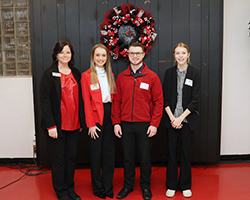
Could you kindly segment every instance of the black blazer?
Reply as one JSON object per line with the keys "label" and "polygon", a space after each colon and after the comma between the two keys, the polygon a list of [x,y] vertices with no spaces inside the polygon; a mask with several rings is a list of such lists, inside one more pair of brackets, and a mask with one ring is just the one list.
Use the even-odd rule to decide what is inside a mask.
{"label": "black blazer", "polygon": [[[184,112],[187,108],[191,113],[187,116],[188,123],[190,127],[191,131],[193,131],[198,123],[199,115],[198,109],[199,105],[200,85],[200,74],[199,70],[198,70],[193,67],[189,65],[188,67],[186,76],[184,82],[183,88],[182,103],[183,108]],[[169,106],[173,114],[175,110],[177,101],[177,66],[175,66],[168,69],[167,69],[165,73],[163,85],[164,103],[164,108],[168,106]],[[170,125],[170,120],[167,116],[165,124],[168,129]]]}
{"label": "black blazer", "polygon": [[[59,74],[58,66],[56,65],[52,65],[45,71],[41,79],[40,86],[40,100],[42,111],[42,127],[51,128],[49,127],[57,126],[57,129],[59,133],[61,130],[61,108],[60,110],[61,104],[61,84],[60,77],[56,76]],[[78,84],[79,88],[79,118],[81,125],[82,129],[85,124],[86,127],[84,120],[84,116],[83,103],[82,99],[80,79],[81,79],[81,75],[78,69],[72,66],[71,70]]]}

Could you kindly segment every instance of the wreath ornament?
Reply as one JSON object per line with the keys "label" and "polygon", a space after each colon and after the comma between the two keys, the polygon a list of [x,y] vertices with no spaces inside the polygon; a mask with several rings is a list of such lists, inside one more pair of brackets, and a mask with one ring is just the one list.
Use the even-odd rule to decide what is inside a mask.
{"label": "wreath ornament", "polygon": [[128,46],[134,42],[138,42],[142,43],[145,49],[145,54],[148,54],[148,52],[151,48],[151,44],[154,42],[157,35],[154,28],[154,19],[149,11],[147,11],[141,7],[137,8],[132,4],[121,4],[121,5],[113,8],[108,11],[104,16],[104,22],[100,26],[100,34],[102,38],[102,42],[108,49],[112,58],[116,60],[121,57],[127,60],[128,52]]}

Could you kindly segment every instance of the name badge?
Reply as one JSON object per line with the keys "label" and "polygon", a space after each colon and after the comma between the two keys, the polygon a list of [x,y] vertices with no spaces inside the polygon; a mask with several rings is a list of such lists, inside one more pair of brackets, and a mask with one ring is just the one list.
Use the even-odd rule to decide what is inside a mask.
{"label": "name badge", "polygon": [[61,77],[61,74],[57,72],[52,72],[52,76],[57,77]]}
{"label": "name badge", "polygon": [[149,84],[141,82],[140,87],[142,89],[148,90],[149,88]]}
{"label": "name badge", "polygon": [[99,84],[92,84],[91,86],[90,84],[91,90],[95,90],[99,89]]}
{"label": "name badge", "polygon": [[193,84],[193,80],[187,78],[185,81],[185,85],[191,86],[192,88]]}

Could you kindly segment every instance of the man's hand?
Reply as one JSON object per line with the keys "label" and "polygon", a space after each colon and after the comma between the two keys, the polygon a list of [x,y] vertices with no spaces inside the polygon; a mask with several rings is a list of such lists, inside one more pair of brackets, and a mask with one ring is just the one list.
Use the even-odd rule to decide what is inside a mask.
{"label": "man's hand", "polygon": [[117,137],[120,138],[122,137],[122,133],[121,126],[119,124],[115,124],[117,125],[114,125],[114,132]]}
{"label": "man's hand", "polygon": [[150,125],[148,128],[147,133],[149,138],[150,137],[154,137],[152,136],[156,135],[157,131],[157,127]]}

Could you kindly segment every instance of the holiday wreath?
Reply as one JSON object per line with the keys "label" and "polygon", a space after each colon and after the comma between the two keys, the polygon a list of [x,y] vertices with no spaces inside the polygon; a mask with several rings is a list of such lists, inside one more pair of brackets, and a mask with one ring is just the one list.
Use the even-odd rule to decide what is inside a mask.
{"label": "holiday wreath", "polygon": [[141,7],[137,8],[132,4],[121,4],[121,5],[113,8],[108,11],[104,16],[104,22],[100,26],[100,32],[102,39],[102,43],[108,48],[111,55],[113,59],[117,59],[120,57],[127,59],[128,46],[134,42],[138,42],[142,43],[145,48],[145,53],[146,55],[151,48],[152,41],[154,41],[157,35],[154,28],[154,19],[149,11],[147,11]]}

